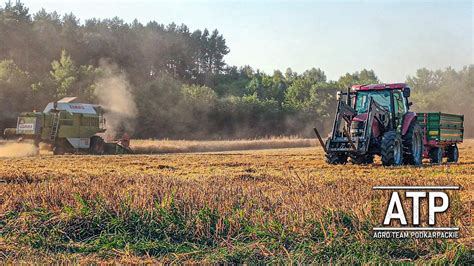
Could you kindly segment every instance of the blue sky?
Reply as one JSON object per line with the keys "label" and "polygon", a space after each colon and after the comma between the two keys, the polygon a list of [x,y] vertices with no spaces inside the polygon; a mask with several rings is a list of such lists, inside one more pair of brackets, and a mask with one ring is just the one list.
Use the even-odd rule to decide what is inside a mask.
{"label": "blue sky", "polygon": [[114,1],[22,0],[33,13],[44,7],[48,11],[56,10],[60,14],[72,12],[83,22],[89,18],[109,18],[117,16],[130,23],[135,18],[144,23],[152,20],[166,24],[173,22],[188,25],[191,29],[216,28],[223,34],[231,51],[225,58],[228,64],[240,66],[247,64],[269,73],[276,69],[285,70],[288,66],[298,73],[312,67],[318,67],[324,70],[330,79],[336,79],[341,75],[364,68],[373,69],[384,82],[404,81],[407,75],[415,74],[416,69],[423,67],[435,69],[451,66],[457,69],[469,64],[473,64],[473,1],[287,1],[150,1],[140,0],[136,1],[124,0]]}

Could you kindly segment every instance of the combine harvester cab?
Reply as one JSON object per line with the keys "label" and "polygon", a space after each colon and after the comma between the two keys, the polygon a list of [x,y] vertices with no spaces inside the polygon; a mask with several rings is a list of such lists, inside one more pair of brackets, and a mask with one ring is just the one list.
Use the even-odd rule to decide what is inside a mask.
{"label": "combine harvester cab", "polygon": [[[434,115],[418,114],[409,111],[412,104],[409,100],[410,94],[410,89],[405,83],[395,83],[392,84],[356,85],[348,88],[347,92],[337,92],[338,101],[335,119],[330,137],[324,143],[316,127],[314,130],[326,154],[327,162],[331,164],[345,164],[350,157],[352,164],[368,164],[373,163],[375,154],[381,156],[382,164],[386,166],[396,166],[404,164],[421,165],[423,157],[430,158],[433,163],[441,162],[443,156],[448,156],[448,161],[456,162],[458,152],[456,144],[462,141],[462,116],[437,113],[441,118],[435,119]],[[437,134],[438,138],[433,139],[431,134]],[[448,140],[441,136],[449,136]]]}
{"label": "combine harvester cab", "polygon": [[16,135],[22,139],[33,139],[35,143],[44,142],[53,145],[53,154],[75,153],[79,152],[91,154],[118,154],[131,153],[129,146],[129,139],[109,142],[105,142],[101,135],[106,131],[105,124],[105,119],[102,113],[102,108],[97,105],[81,103],[74,103],[75,97],[66,97],[57,102],[52,102],[47,105],[43,112],[29,112],[21,113],[18,119],[16,130]]}

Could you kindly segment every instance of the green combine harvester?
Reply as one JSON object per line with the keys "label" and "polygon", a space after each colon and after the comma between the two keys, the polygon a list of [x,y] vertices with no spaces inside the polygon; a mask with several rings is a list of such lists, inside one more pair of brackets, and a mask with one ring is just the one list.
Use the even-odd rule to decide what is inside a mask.
{"label": "green combine harvester", "polygon": [[106,142],[103,136],[106,131],[106,122],[101,106],[97,105],[81,103],[75,103],[76,97],[66,97],[56,102],[52,102],[47,105],[43,112],[22,112],[18,118],[16,128],[9,128],[5,129],[4,136],[7,138],[16,138],[20,140],[33,140],[37,146],[41,142],[50,144],[53,150],[53,154],[58,155],[67,153],[108,154],[127,154],[133,152],[129,147],[130,140],[127,134],[122,139]]}

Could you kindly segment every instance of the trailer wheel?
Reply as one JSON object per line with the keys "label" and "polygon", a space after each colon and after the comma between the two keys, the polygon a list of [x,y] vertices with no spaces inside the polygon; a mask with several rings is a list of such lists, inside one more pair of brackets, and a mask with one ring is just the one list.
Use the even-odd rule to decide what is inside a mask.
{"label": "trailer wheel", "polygon": [[447,155],[447,161],[453,163],[457,163],[459,158],[459,152],[458,148],[456,144],[453,145],[446,148],[448,149],[446,151]]}
{"label": "trailer wheel", "polygon": [[385,166],[400,166],[403,162],[403,153],[402,140],[399,136],[395,131],[388,131],[383,135],[381,145],[381,154],[382,164]]}
{"label": "trailer wheel", "polygon": [[423,147],[423,132],[421,128],[416,121],[411,123],[407,132],[403,137],[403,153],[404,163],[414,165],[422,165]]}
{"label": "trailer wheel", "polygon": [[371,164],[374,162],[374,155],[372,154],[366,153],[368,154],[358,155],[351,155],[351,163],[356,165],[360,165]]}
{"label": "trailer wheel", "polygon": [[346,154],[336,153],[329,153],[327,154],[326,155],[326,162],[329,164],[335,165],[340,164],[346,164],[347,162],[348,157]]}
{"label": "trailer wheel", "polygon": [[442,163],[443,156],[443,152],[442,148],[438,147],[434,147],[429,151],[429,155],[430,161],[432,164],[438,164]]}
{"label": "trailer wheel", "polygon": [[90,141],[90,146],[89,151],[91,154],[95,154],[100,155],[104,154],[105,150],[105,142],[101,137],[97,136],[93,136]]}

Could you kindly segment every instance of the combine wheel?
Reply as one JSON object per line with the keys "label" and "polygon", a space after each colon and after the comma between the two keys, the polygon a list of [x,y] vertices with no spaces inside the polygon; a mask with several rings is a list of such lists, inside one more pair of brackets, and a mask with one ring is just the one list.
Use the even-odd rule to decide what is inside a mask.
{"label": "combine wheel", "polygon": [[403,153],[402,140],[399,136],[395,131],[388,131],[383,135],[381,145],[381,154],[382,164],[385,166],[400,166],[403,162]]}
{"label": "combine wheel", "polygon": [[438,164],[442,163],[443,156],[443,152],[442,148],[438,147],[434,147],[429,151],[429,155],[430,161],[432,164]]}
{"label": "combine wheel", "polygon": [[89,152],[92,154],[100,155],[104,154],[105,150],[105,142],[101,137],[97,136],[93,136],[90,141],[90,145]]}
{"label": "combine wheel", "polygon": [[368,154],[358,155],[351,155],[351,163],[354,164],[358,165],[371,164],[374,162],[374,155],[372,154],[366,153]]}
{"label": "combine wheel", "polygon": [[459,158],[459,152],[458,148],[456,144],[453,145],[446,148],[448,149],[446,151],[448,160],[446,161],[453,163],[457,163]]}
{"label": "combine wheel", "polygon": [[346,164],[347,162],[348,157],[346,154],[336,153],[329,153],[327,154],[326,155],[326,162],[329,164],[337,165],[338,164]]}
{"label": "combine wheel", "polygon": [[63,146],[60,144],[56,144],[55,146],[54,144],[53,151],[53,155],[63,155],[65,154],[65,150]]}
{"label": "combine wheel", "polygon": [[422,165],[423,147],[423,132],[421,128],[415,120],[410,125],[410,126],[407,132],[403,138],[403,153],[404,163],[414,165]]}

